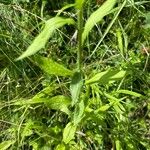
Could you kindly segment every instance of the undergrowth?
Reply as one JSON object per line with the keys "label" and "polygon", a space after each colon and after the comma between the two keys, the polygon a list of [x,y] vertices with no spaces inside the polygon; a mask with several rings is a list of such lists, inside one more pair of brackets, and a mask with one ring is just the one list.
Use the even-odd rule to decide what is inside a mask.
{"label": "undergrowth", "polygon": [[150,122],[150,62],[149,58],[150,54],[150,2],[141,0],[109,0],[103,1],[65,0],[61,1],[35,0],[33,1],[27,0],[0,1],[0,66],[0,150],[12,149],[23,150],[45,150],[49,149],[64,150],[74,149],[105,150],[150,150],[150,128],[149,130]]}

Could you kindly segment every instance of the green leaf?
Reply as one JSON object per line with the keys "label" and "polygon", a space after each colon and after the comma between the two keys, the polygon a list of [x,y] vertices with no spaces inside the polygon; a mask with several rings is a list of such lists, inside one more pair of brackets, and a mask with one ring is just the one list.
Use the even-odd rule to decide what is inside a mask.
{"label": "green leaf", "polygon": [[147,25],[148,24],[150,24],[150,12],[146,13],[145,12],[145,17]]}
{"label": "green leaf", "polygon": [[81,9],[82,5],[83,7],[84,0],[76,0],[75,3],[77,9]]}
{"label": "green leaf", "polygon": [[74,139],[74,137],[76,130],[77,126],[70,122],[66,125],[66,126],[63,132],[63,141],[66,145],[67,144],[73,139]]}
{"label": "green leaf", "polygon": [[59,144],[58,146],[57,144],[56,150],[66,150],[66,148],[64,144]]}
{"label": "green leaf", "polygon": [[72,76],[73,74],[73,72],[72,71],[57,63],[52,60],[52,59],[44,57],[38,56],[37,57],[36,56],[34,60],[36,64],[36,65],[40,67],[43,71],[50,75],[63,76]]}
{"label": "green leaf", "polygon": [[118,140],[115,141],[116,146],[116,150],[122,150],[121,146],[121,142]]}
{"label": "green leaf", "polygon": [[119,90],[115,92],[120,93],[121,93],[133,96],[137,97],[141,97],[142,95],[138,93],[132,91],[126,90]]}
{"label": "green leaf", "polygon": [[53,86],[55,85],[52,85],[48,86],[42,90],[33,97],[33,99],[36,98],[34,99],[43,97],[47,96],[51,96],[54,90],[55,90],[59,87]]}
{"label": "green leaf", "polygon": [[65,10],[74,6],[76,5],[74,4],[68,4],[66,5],[58,11],[57,16],[58,16]]}
{"label": "green leaf", "polygon": [[87,84],[92,84],[97,82],[101,84],[105,84],[112,83],[116,81],[120,80],[125,77],[126,73],[126,71],[120,70],[122,71],[118,70],[113,70],[109,69],[109,70],[102,72],[101,72],[97,74],[93,77],[85,82]]}
{"label": "green leaf", "polygon": [[76,125],[81,121],[84,116],[84,108],[85,110],[84,102],[82,99],[79,103],[79,105],[78,103],[75,109],[74,116],[73,120],[75,125]]}
{"label": "green leaf", "polygon": [[75,72],[72,79],[70,87],[70,90],[72,98],[72,106],[74,106],[78,101],[82,86],[83,86],[83,82],[82,75],[80,72]]}
{"label": "green leaf", "polygon": [[9,140],[10,141],[5,141],[1,143],[0,144],[0,150],[7,150],[11,145],[15,143],[15,141]]}
{"label": "green leaf", "polygon": [[99,108],[94,112],[96,113],[101,112],[105,112],[106,111],[112,106],[114,102],[110,102],[112,103],[106,104],[104,105]]}
{"label": "green leaf", "polygon": [[66,24],[74,24],[74,20],[69,18],[65,19],[67,18],[55,17],[53,18],[52,18],[47,21],[46,20],[45,26],[42,32],[35,38],[33,42],[23,54],[18,58],[15,60],[20,60],[24,58],[32,55],[39,51],[42,48],[44,48],[46,43],[50,37],[52,37],[54,31],[59,28],[65,25]]}
{"label": "green leaf", "polygon": [[142,26],[146,29],[149,29],[150,27],[150,11],[144,14],[145,20],[145,24]]}
{"label": "green leaf", "polygon": [[114,104],[112,105],[114,109],[118,114],[122,114],[123,112],[124,110],[125,112],[125,109],[121,103],[120,102],[121,100],[107,93],[104,93],[104,94],[108,99],[111,104]]}
{"label": "green leaf", "polygon": [[91,15],[86,22],[83,33],[82,38],[82,40],[83,44],[85,40],[91,30],[95,25],[95,24],[99,22],[104,18],[102,17],[106,16],[113,7],[115,4],[117,0],[107,0],[101,7],[91,14]]}
{"label": "green leaf", "polygon": [[31,126],[34,125],[33,121],[29,119],[28,120],[25,124],[25,125],[21,134],[22,139],[24,139],[24,138],[33,134],[33,130],[32,130]]}
{"label": "green leaf", "polygon": [[64,112],[69,115],[70,113],[69,109],[68,108],[68,107],[71,103],[71,99],[68,97],[62,95],[58,95],[58,96],[53,97],[47,102],[46,103],[46,104],[49,108],[57,110],[62,110],[60,111]]}
{"label": "green leaf", "polygon": [[28,100],[21,100],[14,103],[14,105],[26,105],[39,104],[43,103],[48,107],[55,110],[60,110],[64,112],[69,115],[70,113],[69,109],[68,108],[68,107],[71,103],[71,99],[68,97],[66,97],[62,95],[57,95],[59,96],[55,96],[51,98],[39,98],[41,97],[37,98],[33,98]]}
{"label": "green leaf", "polygon": [[123,40],[122,33],[120,29],[118,29],[116,33],[118,40],[118,47],[122,56],[124,56],[124,49]]}

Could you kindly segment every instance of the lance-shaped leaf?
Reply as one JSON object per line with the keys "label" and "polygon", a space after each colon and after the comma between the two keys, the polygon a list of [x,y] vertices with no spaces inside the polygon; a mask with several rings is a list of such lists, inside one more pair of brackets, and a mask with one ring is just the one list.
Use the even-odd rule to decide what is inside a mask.
{"label": "lance-shaped leaf", "polygon": [[119,90],[115,92],[125,94],[137,97],[141,97],[142,95],[136,92],[131,91],[127,90]]}
{"label": "lance-shaped leaf", "polygon": [[59,16],[63,11],[67,9],[75,6],[75,4],[69,4],[67,5],[66,5],[58,11],[57,16]]}
{"label": "lance-shaped leaf", "polygon": [[84,0],[76,0],[75,3],[75,5],[77,9],[81,9],[82,6],[84,2]]}
{"label": "lance-shaped leaf", "polygon": [[46,20],[45,26],[42,32],[35,38],[33,42],[23,54],[18,58],[15,60],[20,60],[24,58],[32,55],[39,51],[42,48],[44,48],[46,43],[50,37],[52,37],[54,31],[59,28],[65,25],[66,24],[74,24],[74,20],[69,18],[65,19],[60,17],[55,17],[51,19],[47,21]]}
{"label": "lance-shaped leaf", "polygon": [[119,70],[113,70],[109,69],[109,70],[102,72],[101,72],[97,74],[93,77],[85,82],[87,84],[92,84],[97,82],[101,84],[113,83],[114,82],[120,80],[124,78],[126,74],[126,71],[122,70],[121,71]]}
{"label": "lance-shaped leaf", "polygon": [[82,75],[80,72],[75,72],[72,79],[70,87],[70,90],[72,98],[72,106],[74,106],[78,101],[82,86],[83,86],[83,82]]}
{"label": "lance-shaped leaf", "polygon": [[63,141],[66,145],[67,144],[73,139],[74,139],[75,134],[77,126],[70,122],[66,125],[66,126],[63,133]]}
{"label": "lance-shaped leaf", "polygon": [[1,143],[0,144],[0,150],[7,150],[11,145],[15,143],[15,141],[9,140],[10,141],[5,141]]}
{"label": "lance-shaped leaf", "polygon": [[84,41],[93,27],[94,27],[96,23],[100,22],[104,16],[106,16],[113,7],[115,4],[117,0],[107,0],[101,7],[91,14],[91,15],[88,19],[85,25],[82,37],[82,42],[84,42]]}
{"label": "lance-shaped leaf", "polygon": [[84,112],[85,108],[84,102],[82,99],[76,106],[74,113],[73,120],[74,124],[76,125],[82,120],[84,116]]}
{"label": "lance-shaped leaf", "polygon": [[74,73],[70,70],[64,67],[64,66],[57,63],[51,59],[49,58],[38,56],[37,55],[34,59],[34,61],[37,65],[38,66],[45,72],[50,75],[63,76],[72,76],[73,74]]}
{"label": "lance-shaped leaf", "polygon": [[59,110],[63,112],[64,112],[69,115],[70,113],[70,112],[68,108],[68,107],[71,103],[71,98],[61,95],[57,95],[59,96],[55,96],[50,98],[39,98],[41,97],[37,98],[37,96],[35,99],[35,97],[31,99],[27,100],[21,100],[14,103],[14,105],[28,105],[39,104],[43,103],[48,107],[55,110]]}

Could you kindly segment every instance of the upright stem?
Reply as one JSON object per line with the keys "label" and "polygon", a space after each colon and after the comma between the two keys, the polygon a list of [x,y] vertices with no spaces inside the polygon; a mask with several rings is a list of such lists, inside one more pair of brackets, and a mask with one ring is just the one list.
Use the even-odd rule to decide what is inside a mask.
{"label": "upright stem", "polygon": [[83,25],[83,17],[82,19],[83,15],[83,7],[81,7],[79,11],[78,9],[78,45],[77,60],[77,67],[80,72],[82,71],[82,66],[81,68],[82,63],[81,65],[82,61],[82,50],[83,48],[82,43],[82,39]]}

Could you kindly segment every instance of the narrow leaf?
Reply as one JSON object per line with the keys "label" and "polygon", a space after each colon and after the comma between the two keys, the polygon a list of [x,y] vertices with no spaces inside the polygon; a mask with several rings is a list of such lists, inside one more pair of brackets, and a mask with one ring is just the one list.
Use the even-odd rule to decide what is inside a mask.
{"label": "narrow leaf", "polygon": [[106,16],[113,7],[115,4],[117,0],[107,0],[101,7],[91,14],[91,15],[88,19],[85,25],[82,37],[82,41],[83,43],[91,30],[95,25],[95,24],[99,22],[104,18],[102,17]]}
{"label": "narrow leaf", "polygon": [[83,83],[82,74],[79,72],[75,72],[72,79],[71,83],[70,88],[72,99],[72,106],[74,106],[78,101],[81,90]]}
{"label": "narrow leaf", "polygon": [[120,93],[126,94],[137,97],[141,97],[142,95],[138,93],[132,91],[126,90],[119,90],[115,92]]}
{"label": "narrow leaf", "polygon": [[35,38],[33,42],[23,54],[18,58],[15,60],[20,60],[24,58],[32,55],[39,51],[42,48],[44,48],[46,43],[50,37],[52,37],[54,31],[59,28],[65,25],[66,24],[74,24],[74,23],[73,19],[68,18],[66,19],[59,17],[55,17],[51,19],[47,21],[46,20],[45,26],[42,32]]}
{"label": "narrow leaf", "polygon": [[96,74],[95,76],[85,82],[87,84],[92,84],[97,82],[103,84],[112,83],[116,81],[120,80],[125,77],[126,73],[126,71],[120,70],[122,71],[118,70],[113,70],[109,69],[109,70]]}
{"label": "narrow leaf", "polygon": [[71,103],[71,99],[68,97],[66,97],[62,95],[57,95],[59,96],[55,96],[51,98],[35,98],[27,100],[21,100],[14,103],[14,105],[26,105],[39,104],[43,103],[47,105],[46,106],[52,109],[56,110],[60,110],[64,112],[69,115],[70,113],[69,109],[68,108],[68,107]]}
{"label": "narrow leaf", "polygon": [[74,139],[74,137],[76,130],[77,126],[70,122],[66,125],[66,126],[63,133],[63,141],[66,145],[67,144],[73,139]]}
{"label": "narrow leaf", "polygon": [[66,5],[58,11],[57,16],[58,16],[65,10],[74,6],[76,5],[74,4],[69,4],[67,5]]}
{"label": "narrow leaf", "polygon": [[75,4],[77,9],[81,9],[82,6],[84,2],[84,0],[76,0]]}
{"label": "narrow leaf", "polygon": [[84,115],[84,108],[85,110],[84,102],[85,101],[81,100],[78,105],[77,105],[75,109],[74,116],[73,120],[75,125],[77,125],[82,119]]}
{"label": "narrow leaf", "polygon": [[101,112],[105,112],[106,111],[112,106],[114,102],[110,102],[112,103],[106,104],[104,105],[99,108],[94,112],[96,113]]}
{"label": "narrow leaf", "polygon": [[44,57],[38,56],[34,58],[34,60],[37,65],[38,66],[45,72],[50,75],[63,76],[72,76],[73,74],[73,72],[72,71],[57,63],[52,60],[52,59]]}
{"label": "narrow leaf", "polygon": [[104,93],[104,94],[108,99],[110,103],[113,103],[114,110],[119,114],[120,114],[124,113],[122,112],[125,111],[125,109],[120,102],[121,100],[107,93]]}
{"label": "narrow leaf", "polygon": [[7,150],[11,145],[15,143],[14,141],[10,140],[9,141],[5,141],[1,143],[0,144],[0,150]]}

